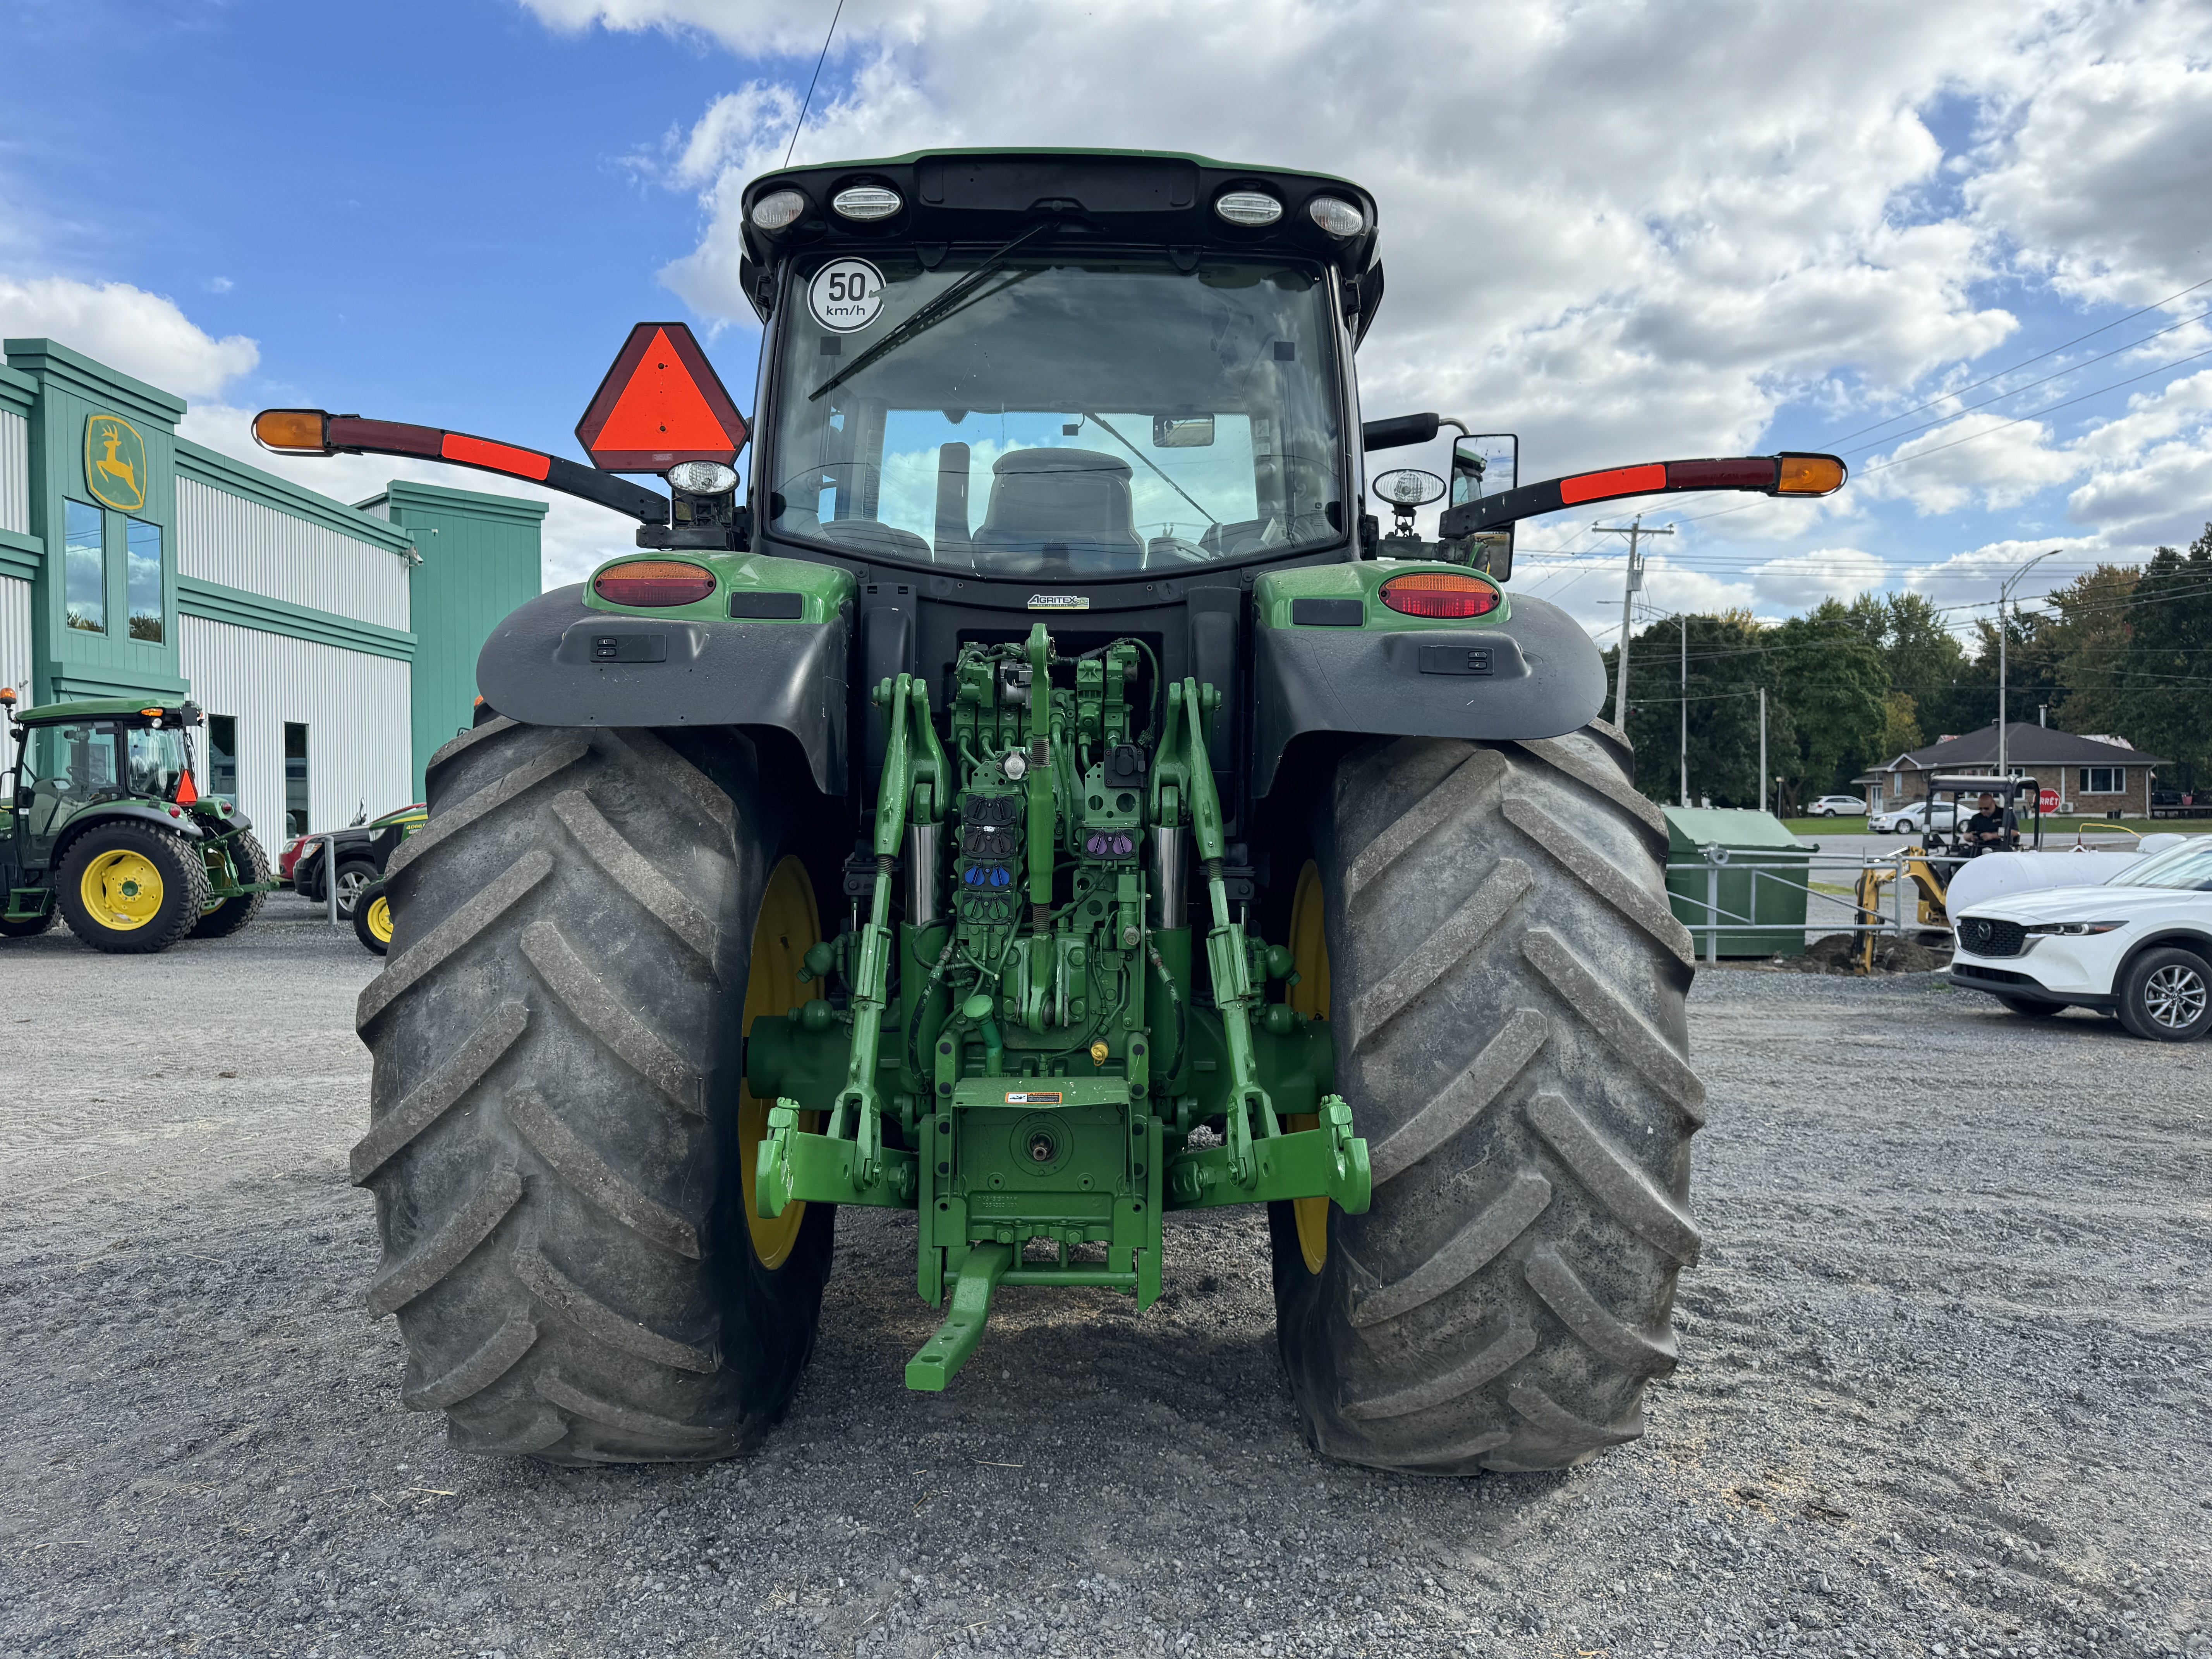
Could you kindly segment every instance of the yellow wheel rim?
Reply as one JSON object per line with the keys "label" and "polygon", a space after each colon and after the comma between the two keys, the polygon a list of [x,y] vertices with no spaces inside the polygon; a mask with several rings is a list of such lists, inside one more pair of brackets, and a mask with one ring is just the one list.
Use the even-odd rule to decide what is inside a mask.
{"label": "yellow wheel rim", "polygon": [[389,945],[392,933],[392,920],[388,899],[380,894],[369,904],[365,926],[380,944]]}
{"label": "yellow wheel rim", "polygon": [[[806,952],[820,938],[819,920],[811,884],[799,859],[787,856],[770,875],[756,924],[742,1020],[748,1036],[757,1018],[780,1016],[808,1000],[799,975]],[[782,1265],[796,1243],[806,1207],[803,1200],[788,1205],[780,1217],[766,1218],[757,1213],[757,1157],[771,1103],[757,1099],[744,1085],[739,1097],[739,1147],[745,1215],[756,1253],[763,1265],[772,1269]],[[811,1129],[819,1114],[806,1114],[801,1122]]]}
{"label": "yellow wheel rim", "polygon": [[[1309,860],[1302,869],[1294,895],[1290,926],[1290,946],[1298,981],[1290,988],[1288,1001],[1294,1011],[1316,1019],[1328,1020],[1329,1012],[1330,973],[1325,929],[1325,901],[1317,864]],[[1328,1200],[1325,1196],[1292,1200],[1298,1243],[1309,1273],[1319,1273],[1327,1258]],[[1286,1127],[1297,1129],[1317,1128],[1319,1121],[1314,1114],[1294,1114],[1288,1116]]]}
{"label": "yellow wheel rim", "polygon": [[86,866],[81,880],[81,897],[86,910],[105,927],[119,932],[134,931],[154,921],[161,908],[165,890],[159,867],[143,854],[129,849],[118,849],[95,855]]}

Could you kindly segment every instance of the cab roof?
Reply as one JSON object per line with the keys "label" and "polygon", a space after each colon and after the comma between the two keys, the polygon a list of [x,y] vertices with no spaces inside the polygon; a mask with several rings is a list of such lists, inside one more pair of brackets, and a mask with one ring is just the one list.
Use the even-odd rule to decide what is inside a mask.
{"label": "cab roof", "polygon": [[189,724],[198,712],[194,705],[173,702],[157,697],[86,699],[20,710],[14,716],[18,725],[40,726],[87,720],[143,717],[147,709],[159,709],[163,719]]}
{"label": "cab roof", "polygon": [[[865,253],[870,247],[909,247],[930,267],[957,244],[1000,245],[1045,216],[1061,222],[1055,252],[1085,240],[1114,246],[1156,245],[1179,259],[1205,253],[1291,257],[1334,264],[1342,278],[1348,318],[1356,336],[1364,334],[1382,293],[1376,205],[1371,195],[1354,182],[1327,173],[1226,162],[1188,153],[1114,149],[1000,148],[915,151],[896,156],[777,168],[750,181],[742,195],[741,286],[763,322],[775,307],[777,266],[795,254],[818,249]],[[1221,197],[1238,190],[1262,190],[1283,203],[1283,215],[1265,228],[1234,225],[1213,210]],[[830,208],[836,194],[859,185],[896,191],[901,205],[890,216],[867,223],[842,219]],[[1364,229],[1342,240],[1322,231],[1306,210],[1313,198],[1324,194],[1351,201],[1364,215]],[[806,211],[785,228],[768,232],[753,224],[752,210],[760,198],[787,188],[805,198]]]}

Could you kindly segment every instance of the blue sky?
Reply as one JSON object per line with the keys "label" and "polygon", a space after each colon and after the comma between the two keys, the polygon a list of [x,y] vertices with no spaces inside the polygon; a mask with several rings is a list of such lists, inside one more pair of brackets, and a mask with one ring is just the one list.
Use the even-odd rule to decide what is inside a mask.
{"label": "blue sky", "polygon": [[[1153,143],[1349,172],[1381,200],[1392,295],[1362,359],[1369,414],[1431,406],[1523,434],[1523,477],[1663,456],[1835,446],[1844,434],[2039,354],[2212,275],[2200,161],[2212,129],[2212,9],[2149,1],[2011,9],[1957,0],[1875,0],[1832,16],[1817,55],[1782,9],[1734,0],[1592,9],[1557,0],[1317,8],[1278,0],[1139,0],[1104,10],[1012,0],[850,0],[799,150],[811,160],[940,143]],[[736,186],[781,154],[830,10],[812,0],[448,0],[441,5],[0,3],[9,97],[0,106],[0,327],[57,336],[194,398],[194,434],[235,449],[246,410],[293,401],[459,427],[571,454],[574,421],[630,322],[689,318],[748,410],[757,336],[731,280]],[[2063,546],[2027,586],[2192,535],[2212,514],[2212,360],[2206,289],[1968,396],[1978,400],[2182,321],[2165,337],[1975,415],[1952,401],[1847,441],[1860,482],[1826,507],[1706,499],[1648,504],[1647,521],[1679,525],[1656,560],[1646,597],[1659,610],[1744,605],[1771,616],[1862,586],[1912,586],[1969,607],[2029,554]],[[1578,513],[1525,528],[1522,582],[1603,629],[1618,620],[1620,550]],[[611,520],[562,506],[550,528],[549,579],[572,580],[623,535]],[[343,495],[404,469],[365,459],[295,474]],[[2146,377],[2001,431],[1996,422]],[[1431,41],[1422,54],[1379,52],[1383,36]],[[1894,434],[1932,418],[1943,423],[1897,450]],[[1471,99],[1468,64],[1496,67]]]}

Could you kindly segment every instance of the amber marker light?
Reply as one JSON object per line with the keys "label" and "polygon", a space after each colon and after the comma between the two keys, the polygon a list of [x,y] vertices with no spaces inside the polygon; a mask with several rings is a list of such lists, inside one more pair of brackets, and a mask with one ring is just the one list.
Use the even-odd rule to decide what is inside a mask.
{"label": "amber marker light", "polygon": [[594,578],[592,586],[599,597],[612,604],[647,608],[668,607],[696,603],[711,597],[716,589],[716,578],[709,570],[690,563],[674,561],[639,560],[609,567]]}
{"label": "amber marker light", "polygon": [[1835,456],[1814,453],[1784,453],[1779,457],[1779,471],[1774,492],[1779,495],[1819,496],[1832,494],[1842,487],[1849,473],[1844,462]]}
{"label": "amber marker light", "polygon": [[1474,576],[1444,572],[1417,572],[1390,578],[1382,583],[1377,595],[1387,608],[1401,614],[1428,618],[1453,619],[1485,616],[1496,609],[1502,597],[1498,588]]}
{"label": "amber marker light", "polygon": [[333,453],[328,442],[328,414],[319,410],[276,409],[262,411],[255,416],[252,430],[256,441],[264,447],[277,453],[328,455]]}

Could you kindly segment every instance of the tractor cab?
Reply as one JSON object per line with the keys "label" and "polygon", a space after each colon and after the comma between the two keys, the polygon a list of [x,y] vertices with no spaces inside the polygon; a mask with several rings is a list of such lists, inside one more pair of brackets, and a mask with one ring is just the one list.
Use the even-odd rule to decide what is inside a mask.
{"label": "tractor cab", "polygon": [[131,953],[163,948],[184,934],[234,931],[258,908],[267,875],[247,819],[227,801],[202,798],[194,781],[190,734],[204,720],[197,705],[134,699],[83,700],[15,712],[12,692],[0,694],[13,741],[0,774],[0,877],[7,895],[0,934],[40,933],[60,915],[88,944]]}

